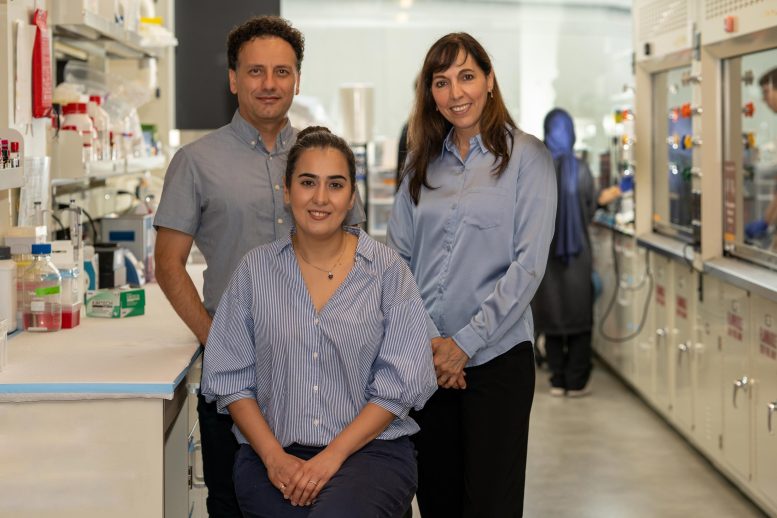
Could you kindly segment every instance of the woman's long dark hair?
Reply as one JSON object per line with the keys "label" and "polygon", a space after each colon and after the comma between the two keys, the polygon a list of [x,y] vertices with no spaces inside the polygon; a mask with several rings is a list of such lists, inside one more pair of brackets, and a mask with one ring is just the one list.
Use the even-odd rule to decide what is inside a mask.
{"label": "woman's long dark hair", "polygon": [[[447,34],[433,44],[426,56],[417,82],[414,108],[409,124],[408,139],[409,147],[408,158],[402,177],[411,174],[409,192],[414,203],[418,204],[421,187],[434,188],[428,184],[427,171],[430,162],[439,156],[444,141],[452,126],[436,109],[436,105],[431,91],[433,75],[444,71],[455,63],[460,51],[471,57],[487,77],[493,70],[490,58],[480,43],[468,34],[463,32]],[[506,108],[495,76],[491,95],[487,99],[479,123],[482,140],[486,148],[495,155],[494,174],[498,176],[504,171],[508,164],[512,147],[512,135],[507,142],[508,129],[517,127]]]}

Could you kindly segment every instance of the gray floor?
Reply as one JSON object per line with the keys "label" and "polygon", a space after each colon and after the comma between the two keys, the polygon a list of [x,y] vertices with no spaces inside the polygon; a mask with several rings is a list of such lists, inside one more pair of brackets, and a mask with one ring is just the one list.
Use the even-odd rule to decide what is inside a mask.
{"label": "gray floor", "polygon": [[525,509],[525,516],[530,518],[563,517],[587,518],[720,517],[760,517],[764,515],[734,488],[639,399],[605,369],[597,365],[591,381],[592,395],[578,399],[551,397],[548,392],[547,372],[539,370],[530,433]]}

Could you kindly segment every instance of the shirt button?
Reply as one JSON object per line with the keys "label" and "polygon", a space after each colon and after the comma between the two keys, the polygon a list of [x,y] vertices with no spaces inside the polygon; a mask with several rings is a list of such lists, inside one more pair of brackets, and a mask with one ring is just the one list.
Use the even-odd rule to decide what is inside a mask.
{"label": "shirt button", "polygon": [[252,147],[256,145],[256,142],[255,141],[251,141],[251,143],[250,143]]}
{"label": "shirt button", "polygon": [[316,359],[318,358],[319,354],[316,352],[313,353],[313,358]]}
{"label": "shirt button", "polygon": [[272,160],[272,156],[269,156],[268,159],[268,161],[271,161]]}
{"label": "shirt button", "polygon": [[283,218],[278,218],[277,221],[278,224],[283,224],[284,221]]}
{"label": "shirt button", "polygon": [[319,419],[315,419],[314,418],[313,423],[314,426],[318,426],[320,422]]}
{"label": "shirt button", "polygon": [[317,318],[314,319],[314,324],[317,325],[319,324],[319,319]]}
{"label": "shirt button", "polygon": [[274,188],[277,192],[278,191],[280,190],[280,186],[279,185],[275,185]]}
{"label": "shirt button", "polygon": [[317,385],[315,386],[313,386],[314,393],[315,392],[317,392],[319,388]]}

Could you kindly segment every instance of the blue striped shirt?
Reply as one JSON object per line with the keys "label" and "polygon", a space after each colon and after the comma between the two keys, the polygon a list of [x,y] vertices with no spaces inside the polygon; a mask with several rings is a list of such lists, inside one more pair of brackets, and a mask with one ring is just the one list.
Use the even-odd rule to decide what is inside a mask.
{"label": "blue striped shirt", "polygon": [[469,155],[461,158],[453,140],[453,129],[447,136],[439,156],[428,164],[427,179],[433,189],[421,188],[418,206],[411,201],[407,181],[403,183],[396,197],[388,227],[388,242],[410,264],[429,314],[428,327],[430,336],[452,337],[469,357],[468,367],[480,365],[506,352],[519,343],[534,340],[530,303],[542,279],[554,230],[557,192],[554,165],[550,154],[542,142],[518,129],[511,129],[514,141],[508,166],[499,177],[493,174],[495,157],[485,146],[480,135],[471,138]]}
{"label": "blue striped shirt", "polygon": [[[262,413],[275,436],[284,447],[294,443],[312,446],[325,446],[351,422],[369,401],[398,416],[377,438],[392,439],[418,432],[418,425],[407,415],[411,408],[420,409],[437,388],[429,339],[425,324],[425,311],[417,287],[406,263],[392,250],[374,240],[358,229],[348,229],[358,237],[354,266],[346,278],[319,313],[315,310],[300,271],[289,236],[251,250],[240,263],[218,307],[205,350],[201,391],[209,401],[216,400],[220,412],[225,413],[228,405],[242,398],[255,398]],[[248,443],[235,426],[234,431],[239,442]]]}

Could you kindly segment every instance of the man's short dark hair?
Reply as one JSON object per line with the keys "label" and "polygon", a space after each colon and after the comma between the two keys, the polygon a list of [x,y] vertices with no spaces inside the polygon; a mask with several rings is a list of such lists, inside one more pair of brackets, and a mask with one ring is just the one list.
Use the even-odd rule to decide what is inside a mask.
{"label": "man's short dark hair", "polygon": [[238,54],[243,45],[255,38],[268,37],[277,37],[286,41],[293,49],[296,56],[298,73],[300,71],[304,52],[304,37],[299,30],[291,26],[290,22],[278,16],[258,16],[250,19],[232,30],[229,35],[227,41],[228,48],[227,53],[229,70],[237,70]]}
{"label": "man's short dark hair", "polygon": [[759,80],[759,86],[763,87],[769,84],[774,88],[777,88],[777,67],[768,71],[761,76]]}

